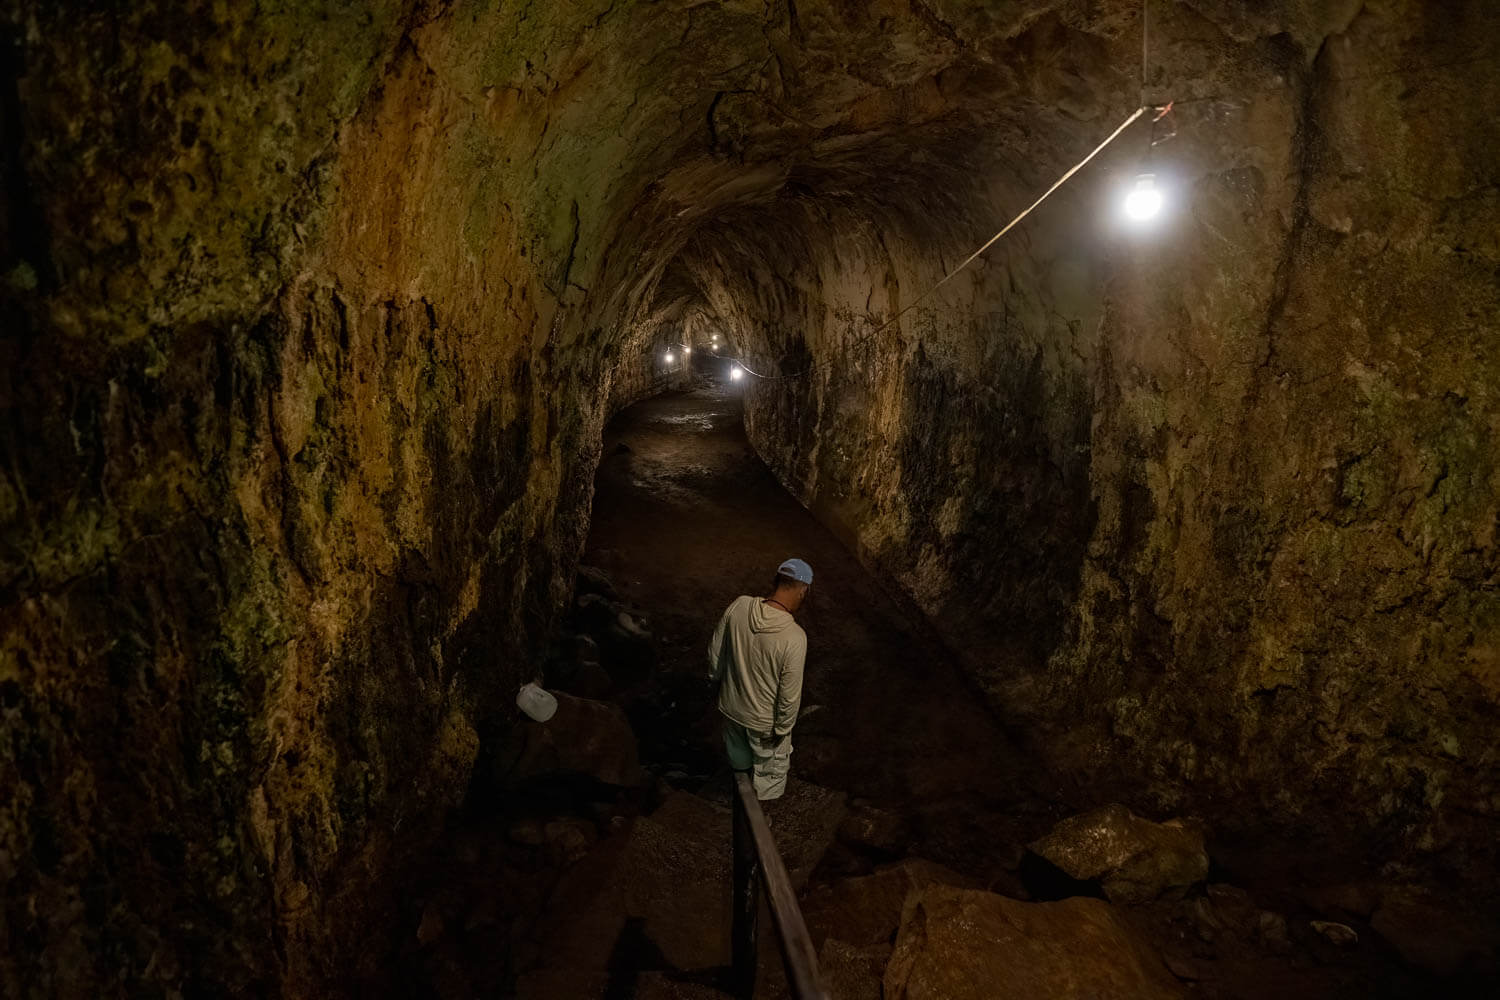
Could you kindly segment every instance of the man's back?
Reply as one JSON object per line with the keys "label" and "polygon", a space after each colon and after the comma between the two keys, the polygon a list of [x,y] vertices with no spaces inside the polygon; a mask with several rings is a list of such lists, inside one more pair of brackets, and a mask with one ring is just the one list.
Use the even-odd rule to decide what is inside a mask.
{"label": "man's back", "polygon": [[780,736],[791,732],[799,712],[807,636],[792,614],[759,597],[741,596],[729,606],[716,629],[709,651],[712,677],[721,681],[718,708],[723,715],[754,733]]}

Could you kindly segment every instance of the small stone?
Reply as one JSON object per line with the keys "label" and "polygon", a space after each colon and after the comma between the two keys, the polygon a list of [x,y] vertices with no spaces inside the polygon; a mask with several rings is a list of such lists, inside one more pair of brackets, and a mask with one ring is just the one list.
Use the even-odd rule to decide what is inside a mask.
{"label": "small stone", "polygon": [[1256,935],[1259,942],[1264,948],[1274,954],[1287,954],[1292,948],[1285,916],[1269,911],[1261,911],[1258,917]]}
{"label": "small stone", "polygon": [[1174,976],[1183,981],[1196,982],[1203,978],[1201,970],[1197,963],[1190,958],[1168,954],[1164,956],[1164,961],[1168,969]]}
{"label": "small stone", "polygon": [[626,634],[635,639],[649,641],[651,635],[636,618],[624,611],[618,613],[616,620],[618,625]]}
{"label": "small stone", "polygon": [[1345,924],[1330,921],[1314,920],[1309,923],[1314,931],[1333,944],[1342,947],[1357,944],[1359,939],[1356,931]]}
{"label": "small stone", "polygon": [[543,830],[549,853],[555,862],[562,865],[572,864],[585,855],[595,839],[595,832],[592,825],[583,820],[571,819],[560,819],[546,823]]}

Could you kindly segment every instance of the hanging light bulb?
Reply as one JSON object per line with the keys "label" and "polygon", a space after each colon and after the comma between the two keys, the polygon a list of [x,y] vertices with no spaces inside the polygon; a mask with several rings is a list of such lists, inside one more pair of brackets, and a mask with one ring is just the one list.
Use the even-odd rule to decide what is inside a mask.
{"label": "hanging light bulb", "polygon": [[664,356],[664,361],[667,365],[671,365],[675,360],[673,353],[667,352]]}
{"label": "hanging light bulb", "polygon": [[686,356],[691,354],[691,346],[684,346],[683,351],[684,355]]}
{"label": "hanging light bulb", "polygon": [[1163,205],[1163,196],[1160,190],[1156,187],[1154,174],[1142,173],[1137,176],[1134,186],[1125,199],[1123,207],[1126,215],[1135,221],[1146,221],[1155,217],[1160,211]]}
{"label": "hanging light bulb", "polygon": [[732,380],[739,380],[743,375],[743,369],[738,366],[734,366],[729,373]]}
{"label": "hanging light bulb", "polygon": [[711,335],[711,339],[716,342],[719,338],[719,336],[716,332]]}

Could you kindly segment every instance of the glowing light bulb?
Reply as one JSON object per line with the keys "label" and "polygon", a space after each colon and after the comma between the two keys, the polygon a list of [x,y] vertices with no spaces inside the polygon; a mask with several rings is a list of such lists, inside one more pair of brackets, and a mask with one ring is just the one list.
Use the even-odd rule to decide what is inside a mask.
{"label": "glowing light bulb", "polygon": [[691,348],[686,346],[682,349],[685,356],[691,354]]}
{"label": "glowing light bulb", "polygon": [[719,334],[715,333],[711,335],[711,339],[716,342],[719,338]]}
{"label": "glowing light bulb", "polygon": [[1147,173],[1138,175],[1135,185],[1125,199],[1124,210],[1127,216],[1136,221],[1144,221],[1154,218],[1160,211],[1163,205],[1162,192],[1155,187],[1154,175]]}
{"label": "glowing light bulb", "polygon": [[737,366],[732,368],[730,373],[731,379],[736,380],[741,379],[744,370]]}
{"label": "glowing light bulb", "polygon": [[711,344],[711,349],[715,352],[717,352],[718,348],[718,344],[713,344],[712,346]]}
{"label": "glowing light bulb", "polygon": [[664,362],[669,365],[673,363],[675,359],[674,355],[670,351],[664,355]]}

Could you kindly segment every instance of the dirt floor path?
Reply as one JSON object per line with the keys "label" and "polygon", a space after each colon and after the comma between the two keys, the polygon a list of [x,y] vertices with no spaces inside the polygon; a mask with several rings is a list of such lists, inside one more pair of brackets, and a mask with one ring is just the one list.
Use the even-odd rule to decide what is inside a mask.
{"label": "dirt floor path", "polygon": [[670,691],[677,680],[692,718],[668,717],[638,727],[648,763],[675,764],[687,775],[717,770],[721,756],[716,717],[691,697],[706,669],[706,645],[721,612],[737,595],[764,593],[777,565],[790,555],[808,560],[816,575],[810,602],[798,616],[809,638],[802,718],[794,733],[793,775],[900,814],[909,824],[911,852],[954,866],[983,881],[1015,865],[1007,847],[1047,829],[1056,813],[1040,800],[1010,740],[957,671],[949,652],[920,629],[833,535],[785,491],[747,444],[738,395],[732,388],[714,387],[656,397],[622,412],[608,429],[596,485],[593,527],[584,561],[606,570],[627,602],[645,610],[662,651],[660,683]]}

